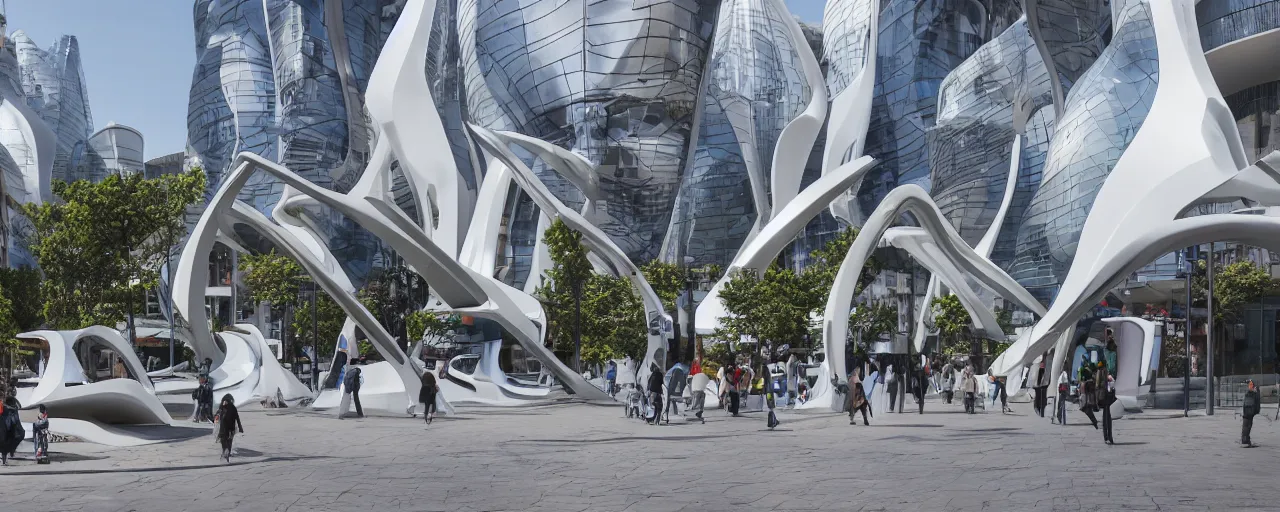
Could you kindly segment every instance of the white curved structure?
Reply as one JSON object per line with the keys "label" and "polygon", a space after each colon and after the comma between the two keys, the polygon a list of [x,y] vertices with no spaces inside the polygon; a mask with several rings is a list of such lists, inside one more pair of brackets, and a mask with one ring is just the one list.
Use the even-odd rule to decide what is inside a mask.
{"label": "white curved structure", "polygon": [[[836,277],[824,312],[823,337],[826,358],[820,379],[835,377],[840,383],[845,379],[844,357],[848,327],[848,313],[853,297],[858,277],[879,241],[902,212],[911,212],[917,219],[925,231],[933,235],[936,250],[958,266],[960,271],[967,273],[999,294],[1038,314],[1043,314],[1044,308],[1022,287],[1002,270],[968,246],[937,208],[926,191],[915,185],[904,185],[891,191],[869,217],[842,262]],[[815,388],[811,407],[839,407],[829,386],[821,382]]]}
{"label": "white curved structure", "polygon": [[[51,417],[76,419],[101,424],[168,425],[172,419],[161,402],[156,398],[153,384],[130,346],[118,332],[103,326],[92,326],[84,329],[73,331],[37,331],[20,334],[20,338],[37,338],[48,342],[50,352],[44,373],[35,388],[18,388],[18,399],[25,409],[45,405]],[[118,378],[99,380],[89,378],[76,354],[84,343],[98,343],[116,353],[133,378]]]}
{"label": "white curved structure", "polygon": [[[531,138],[514,135],[508,132],[494,132],[472,124],[471,129],[477,142],[492,156],[513,172],[514,179],[544,212],[553,212],[570,227],[583,235],[583,244],[593,253],[605,259],[614,275],[627,277],[639,292],[646,311],[647,347],[642,368],[649,368],[652,363],[665,368],[667,343],[664,326],[671,324],[671,317],[664,312],[661,300],[649,284],[640,270],[612,240],[597,227],[581,215],[571,210],[555,197],[527,166],[507,148],[510,143],[538,149],[537,154],[547,154],[548,164],[561,163],[569,169],[556,169],[564,175],[579,174],[570,181],[583,181],[581,174],[594,175],[578,155],[545,143],[530,144]],[[571,165],[566,162],[579,162]],[[587,203],[591,203],[589,194]]]}
{"label": "white curved structure", "polygon": [[[1193,3],[1187,0],[1148,3],[1159,59],[1160,80],[1148,115],[1097,193],[1094,204],[1123,205],[1123,209],[1093,209],[1084,222],[1074,259],[1053,305],[1028,336],[1020,339],[995,361],[994,373],[1006,374],[1044,352],[1108,291],[1133,271],[1169,251],[1210,240],[1236,241],[1274,250],[1280,218],[1226,214],[1179,218],[1190,207],[1222,196],[1224,191],[1250,198],[1273,199],[1277,184],[1258,179],[1267,175],[1265,161],[1249,169],[1234,121],[1213,80],[1197,39]],[[1244,187],[1245,182],[1261,188]]]}
{"label": "white curved structure", "polygon": [[[803,112],[785,126],[777,140],[771,167],[771,205],[774,212],[784,209],[796,198],[806,162],[827,115],[828,98],[820,66],[810,47],[797,19],[786,15],[784,19],[792,45],[799,57],[806,81],[810,84],[811,96],[808,104]],[[787,12],[782,0],[766,0],[781,12]]]}
{"label": "white curved structure", "polygon": [[763,273],[769,264],[810,220],[817,215],[836,197],[858,182],[874,164],[875,160],[868,156],[863,156],[839,166],[835,171],[824,175],[807,187],[781,211],[776,212],[772,219],[757,236],[753,237],[738,253],[726,271],[725,277],[716,283],[697,308],[695,315],[695,326],[698,334],[711,334],[718,327],[720,318],[728,314],[718,297],[719,293],[733,272],[740,269],[754,269]]}
{"label": "white curved structure", "polygon": [[[879,3],[872,0],[827,0],[823,17],[823,54],[829,65],[828,85],[834,97],[831,102],[822,166],[823,174],[833,171],[841,164],[864,154],[867,131],[870,123],[875,79],[877,41],[879,33]],[[830,203],[832,214],[838,219],[850,224],[856,224],[859,219],[850,205],[851,197],[842,193],[840,198]],[[860,178],[849,188],[854,191],[861,182]]]}
{"label": "white curved structure", "polygon": [[1115,388],[1118,401],[1126,408],[1139,408],[1143,405],[1137,399],[1142,394],[1141,387],[1148,384],[1152,376],[1151,366],[1155,344],[1155,326],[1153,322],[1135,317],[1114,317],[1101,320],[1113,328],[1117,347],[1117,368],[1109,370],[1115,373]]}
{"label": "white curved structure", "polygon": [[[483,342],[482,354],[472,354],[460,355],[447,362],[449,366],[445,379],[438,381],[440,388],[453,397],[455,402],[471,402],[489,405],[507,406],[518,405],[529,405],[531,401],[545,399],[549,396],[550,389],[546,387],[524,385],[506,375],[499,366],[499,354],[502,346],[501,339]],[[473,359],[475,363],[474,368],[469,372],[464,369]]]}
{"label": "white curved structure", "polygon": [[[993,339],[1003,339],[1005,335],[992,311],[986,307],[977,291],[968,284],[965,274],[953,263],[949,260],[930,235],[922,228],[896,227],[885,231],[882,239],[885,244],[905,250],[932,274],[931,280],[938,279],[958,298],[972,319],[975,334]],[[924,310],[930,305],[926,298]],[[921,345],[915,345],[916,352],[921,349]]]}

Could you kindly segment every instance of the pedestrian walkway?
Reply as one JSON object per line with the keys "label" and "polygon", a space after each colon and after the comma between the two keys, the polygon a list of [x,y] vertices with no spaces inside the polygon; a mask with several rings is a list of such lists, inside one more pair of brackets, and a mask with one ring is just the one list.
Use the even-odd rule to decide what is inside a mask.
{"label": "pedestrian walkway", "polygon": [[1136,510],[1274,509],[1280,498],[1273,476],[1280,473],[1280,423],[1258,420],[1253,437],[1261,448],[1238,448],[1239,422],[1229,409],[1213,417],[1118,420],[1113,448],[1075,410],[1064,428],[1032,414],[1030,404],[1013,404],[1015,414],[962,414],[960,405],[929,400],[924,413],[878,414],[869,426],[849,426],[846,415],[782,412],[778,429],[767,432],[762,412],[731,419],[721,410],[707,410],[707,424],[677,422],[656,428],[622,416],[622,407],[570,404],[514,409],[464,408],[457,417],[439,419],[430,426],[409,418],[374,417],[341,421],[316,414],[249,408],[242,412],[246,433],[236,439],[240,451],[230,465],[220,463],[212,436],[127,449],[55,444],[55,464],[42,466],[23,460],[0,470],[0,501],[19,510],[338,510],[545,511],[890,510]]}

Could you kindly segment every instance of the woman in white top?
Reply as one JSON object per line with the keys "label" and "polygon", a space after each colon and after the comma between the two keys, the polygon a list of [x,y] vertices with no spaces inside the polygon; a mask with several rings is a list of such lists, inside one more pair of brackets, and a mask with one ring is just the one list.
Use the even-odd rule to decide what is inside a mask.
{"label": "woman in white top", "polygon": [[1067,371],[1063,370],[1058,377],[1056,383],[1058,390],[1056,405],[1057,412],[1054,416],[1051,421],[1059,424],[1065,426],[1066,418],[1066,407],[1070,386],[1070,379]]}

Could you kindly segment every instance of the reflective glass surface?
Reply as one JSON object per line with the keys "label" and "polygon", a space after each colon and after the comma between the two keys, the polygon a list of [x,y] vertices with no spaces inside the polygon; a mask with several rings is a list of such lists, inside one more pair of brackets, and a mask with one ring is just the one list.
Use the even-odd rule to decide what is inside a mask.
{"label": "reflective glass surface", "polygon": [[[642,262],[657,257],[670,222],[689,152],[699,88],[715,23],[716,0],[649,0],[632,2],[507,0],[460,0],[458,8],[460,53],[466,81],[467,107],[474,121],[489,128],[514,130],[580,153],[596,166],[603,197],[596,198],[596,223],[635,261]],[[571,206],[581,204],[581,193],[540,164],[533,168],[555,194]]]}
{"label": "reflective glass surface", "polygon": [[81,62],[78,40],[73,36],[64,36],[47,50],[42,50],[23,31],[17,31],[12,37],[21,70],[21,82],[28,104],[56,135],[56,150],[52,174],[53,179],[69,180],[85,154],[87,147],[86,142],[92,132],[93,123],[88,101],[88,94]]}
{"label": "reflective glass surface", "polygon": [[668,234],[668,259],[682,262],[685,255],[692,256],[696,265],[729,263],[747,236],[758,214],[757,207],[769,208],[771,165],[778,138],[787,124],[805,109],[812,95],[786,23],[789,13],[774,8],[774,3],[763,0],[730,0],[722,4],[706,82],[697,143],[690,174],[685,177],[676,203],[672,229]]}
{"label": "reflective glass surface", "polygon": [[1252,161],[1280,149],[1280,82],[1269,82],[1245,89],[1226,97],[1225,100],[1234,116],[1247,156]]}
{"label": "reflective glass surface", "polygon": [[929,151],[929,165],[932,174],[931,191],[942,213],[972,247],[978,244],[994,221],[1004,200],[1009,178],[1015,135],[1024,133],[1029,113],[1052,105],[1052,94],[1047,69],[1032,39],[1024,17],[1016,22],[995,39],[987,43],[950,73],[940,86],[936,124],[926,132]]}
{"label": "reflective glass surface", "polygon": [[1203,0],[1196,3],[1196,15],[1199,26],[1199,33],[1203,50],[1207,52],[1228,43],[1274,29],[1280,28],[1280,0]]}
{"label": "reflective glass surface", "polygon": [[1130,0],[1118,20],[1114,39],[1069,94],[1066,108],[1050,147],[1041,187],[1030,204],[1026,219],[1020,228],[1011,275],[1043,300],[1052,296],[1070,267],[1084,222],[1092,210],[1111,206],[1093,204],[1096,194],[1147,116],[1159,82],[1159,65],[1155,35],[1147,0]]}
{"label": "reflective glass surface", "polygon": [[1060,82],[1062,93],[1061,101],[1065,101],[1067,94],[1080,77],[1096,60],[1108,43],[1106,38],[1112,23],[1112,12],[1108,0],[1027,0],[1035,2],[1034,17],[1030,20],[1032,32],[1043,47]]}
{"label": "reflective glass surface", "polygon": [[1021,15],[1020,2],[1008,0],[965,1],[957,0],[888,0],[880,15],[877,55],[877,76],[871,121],[867,137],[866,153],[880,160],[867,175],[858,192],[855,207],[868,216],[888,191],[902,184],[915,183],[927,189],[930,185],[929,155],[925,132],[935,124],[938,88],[948,73],[976,51],[984,43],[1003,31]]}

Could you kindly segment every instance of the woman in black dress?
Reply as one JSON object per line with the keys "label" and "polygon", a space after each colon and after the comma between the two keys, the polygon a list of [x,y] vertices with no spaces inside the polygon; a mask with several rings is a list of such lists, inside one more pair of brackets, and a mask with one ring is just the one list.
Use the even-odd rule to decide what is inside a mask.
{"label": "woman in black dress", "polygon": [[426,423],[430,424],[436,411],[436,395],[438,391],[435,378],[431,371],[423,372],[421,379],[421,387],[418,401],[424,404],[423,412]]}
{"label": "woman in black dress", "polygon": [[218,428],[217,439],[220,443],[222,448],[222,456],[228,463],[231,455],[233,439],[237,429],[240,434],[244,432],[233,397],[229,394],[225,394],[221,401],[216,420],[218,423]]}

